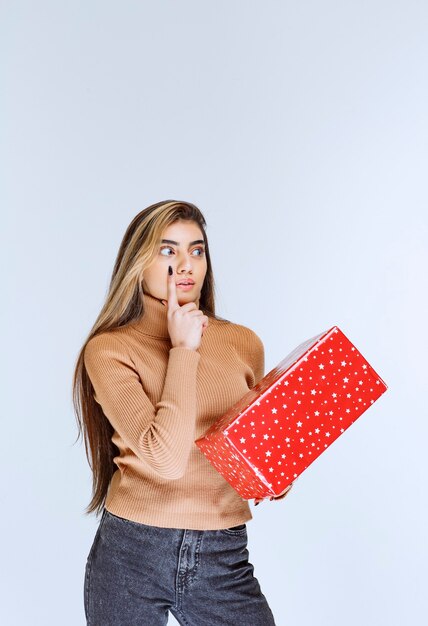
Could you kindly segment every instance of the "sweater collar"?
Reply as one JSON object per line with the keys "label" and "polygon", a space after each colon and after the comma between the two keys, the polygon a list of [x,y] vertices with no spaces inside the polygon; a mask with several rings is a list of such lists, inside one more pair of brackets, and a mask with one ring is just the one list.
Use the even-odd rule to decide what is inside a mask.
{"label": "sweater collar", "polygon": [[167,312],[167,306],[162,304],[161,300],[147,293],[143,293],[143,300],[144,312],[138,319],[130,324],[130,326],[139,332],[150,336],[162,338],[169,338]]}

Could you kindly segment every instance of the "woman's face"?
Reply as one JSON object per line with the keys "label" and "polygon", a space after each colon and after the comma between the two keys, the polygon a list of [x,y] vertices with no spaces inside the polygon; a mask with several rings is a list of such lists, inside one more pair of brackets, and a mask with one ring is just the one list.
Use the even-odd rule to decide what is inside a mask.
{"label": "woman's face", "polygon": [[[176,285],[178,303],[182,305],[189,302],[195,302],[199,307],[199,299],[207,269],[207,263],[202,232],[196,222],[179,220],[164,229],[161,239],[158,243],[158,252],[153,263],[143,272],[143,291],[157,298],[167,300],[167,290],[168,266],[171,265]],[[187,277],[195,282],[191,287],[182,287],[176,283]]]}

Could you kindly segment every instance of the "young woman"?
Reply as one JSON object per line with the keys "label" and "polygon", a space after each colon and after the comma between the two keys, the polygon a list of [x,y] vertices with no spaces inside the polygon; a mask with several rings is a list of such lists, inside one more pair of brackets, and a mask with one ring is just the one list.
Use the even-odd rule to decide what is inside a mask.
{"label": "young woman", "polygon": [[214,281],[203,214],[189,202],[165,201],[147,207],[133,219],[122,240],[105,303],[79,355],[73,381],[73,402],[93,476],[93,497],[86,511],[102,514],[87,560],[84,581],[84,606],[88,626],[159,626],[167,623],[169,610],[181,624],[192,626],[273,626],[274,618],[248,559],[246,522],[253,518],[248,504],[213,467],[193,442],[264,376],[264,348],[261,340],[252,329],[215,316]]}

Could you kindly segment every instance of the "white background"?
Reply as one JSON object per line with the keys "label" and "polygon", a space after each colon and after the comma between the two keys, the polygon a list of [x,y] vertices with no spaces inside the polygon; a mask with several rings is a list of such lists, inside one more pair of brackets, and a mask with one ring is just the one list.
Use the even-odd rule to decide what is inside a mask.
{"label": "white background", "polygon": [[428,7],[424,0],[236,1],[2,2],[0,10],[1,134],[2,374],[2,572],[0,621],[7,626],[83,626],[83,578],[85,562],[98,522],[82,512],[90,501],[91,477],[71,405],[71,380],[77,354],[102,305],[120,241],[133,216],[151,203],[170,198],[195,202],[206,216],[217,289],[217,313],[255,329],[266,346],[266,373],[300,343],[337,323],[387,383],[390,389],[300,476],[286,500],[252,506],[254,518],[248,525],[250,559],[279,626],[415,626],[426,623],[427,549],[427,236],[427,109]]}

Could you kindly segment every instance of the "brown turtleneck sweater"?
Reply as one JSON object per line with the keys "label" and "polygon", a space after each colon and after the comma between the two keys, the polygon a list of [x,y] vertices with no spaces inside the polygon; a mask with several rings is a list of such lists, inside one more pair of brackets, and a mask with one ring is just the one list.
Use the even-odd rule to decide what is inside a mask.
{"label": "brown turtleneck sweater", "polygon": [[242,325],[210,318],[197,350],[180,347],[172,347],[167,327],[167,308],[155,297],[144,293],[144,313],[137,322],[94,336],[84,350],[84,362],[94,389],[94,396],[114,429],[112,440],[120,452],[113,460],[118,468],[113,475],[107,495],[105,506],[111,513],[141,523],[164,527],[195,529],[223,529],[243,523],[253,518],[249,505],[209,462],[193,442],[264,376],[264,348],[261,340],[254,331]]}

